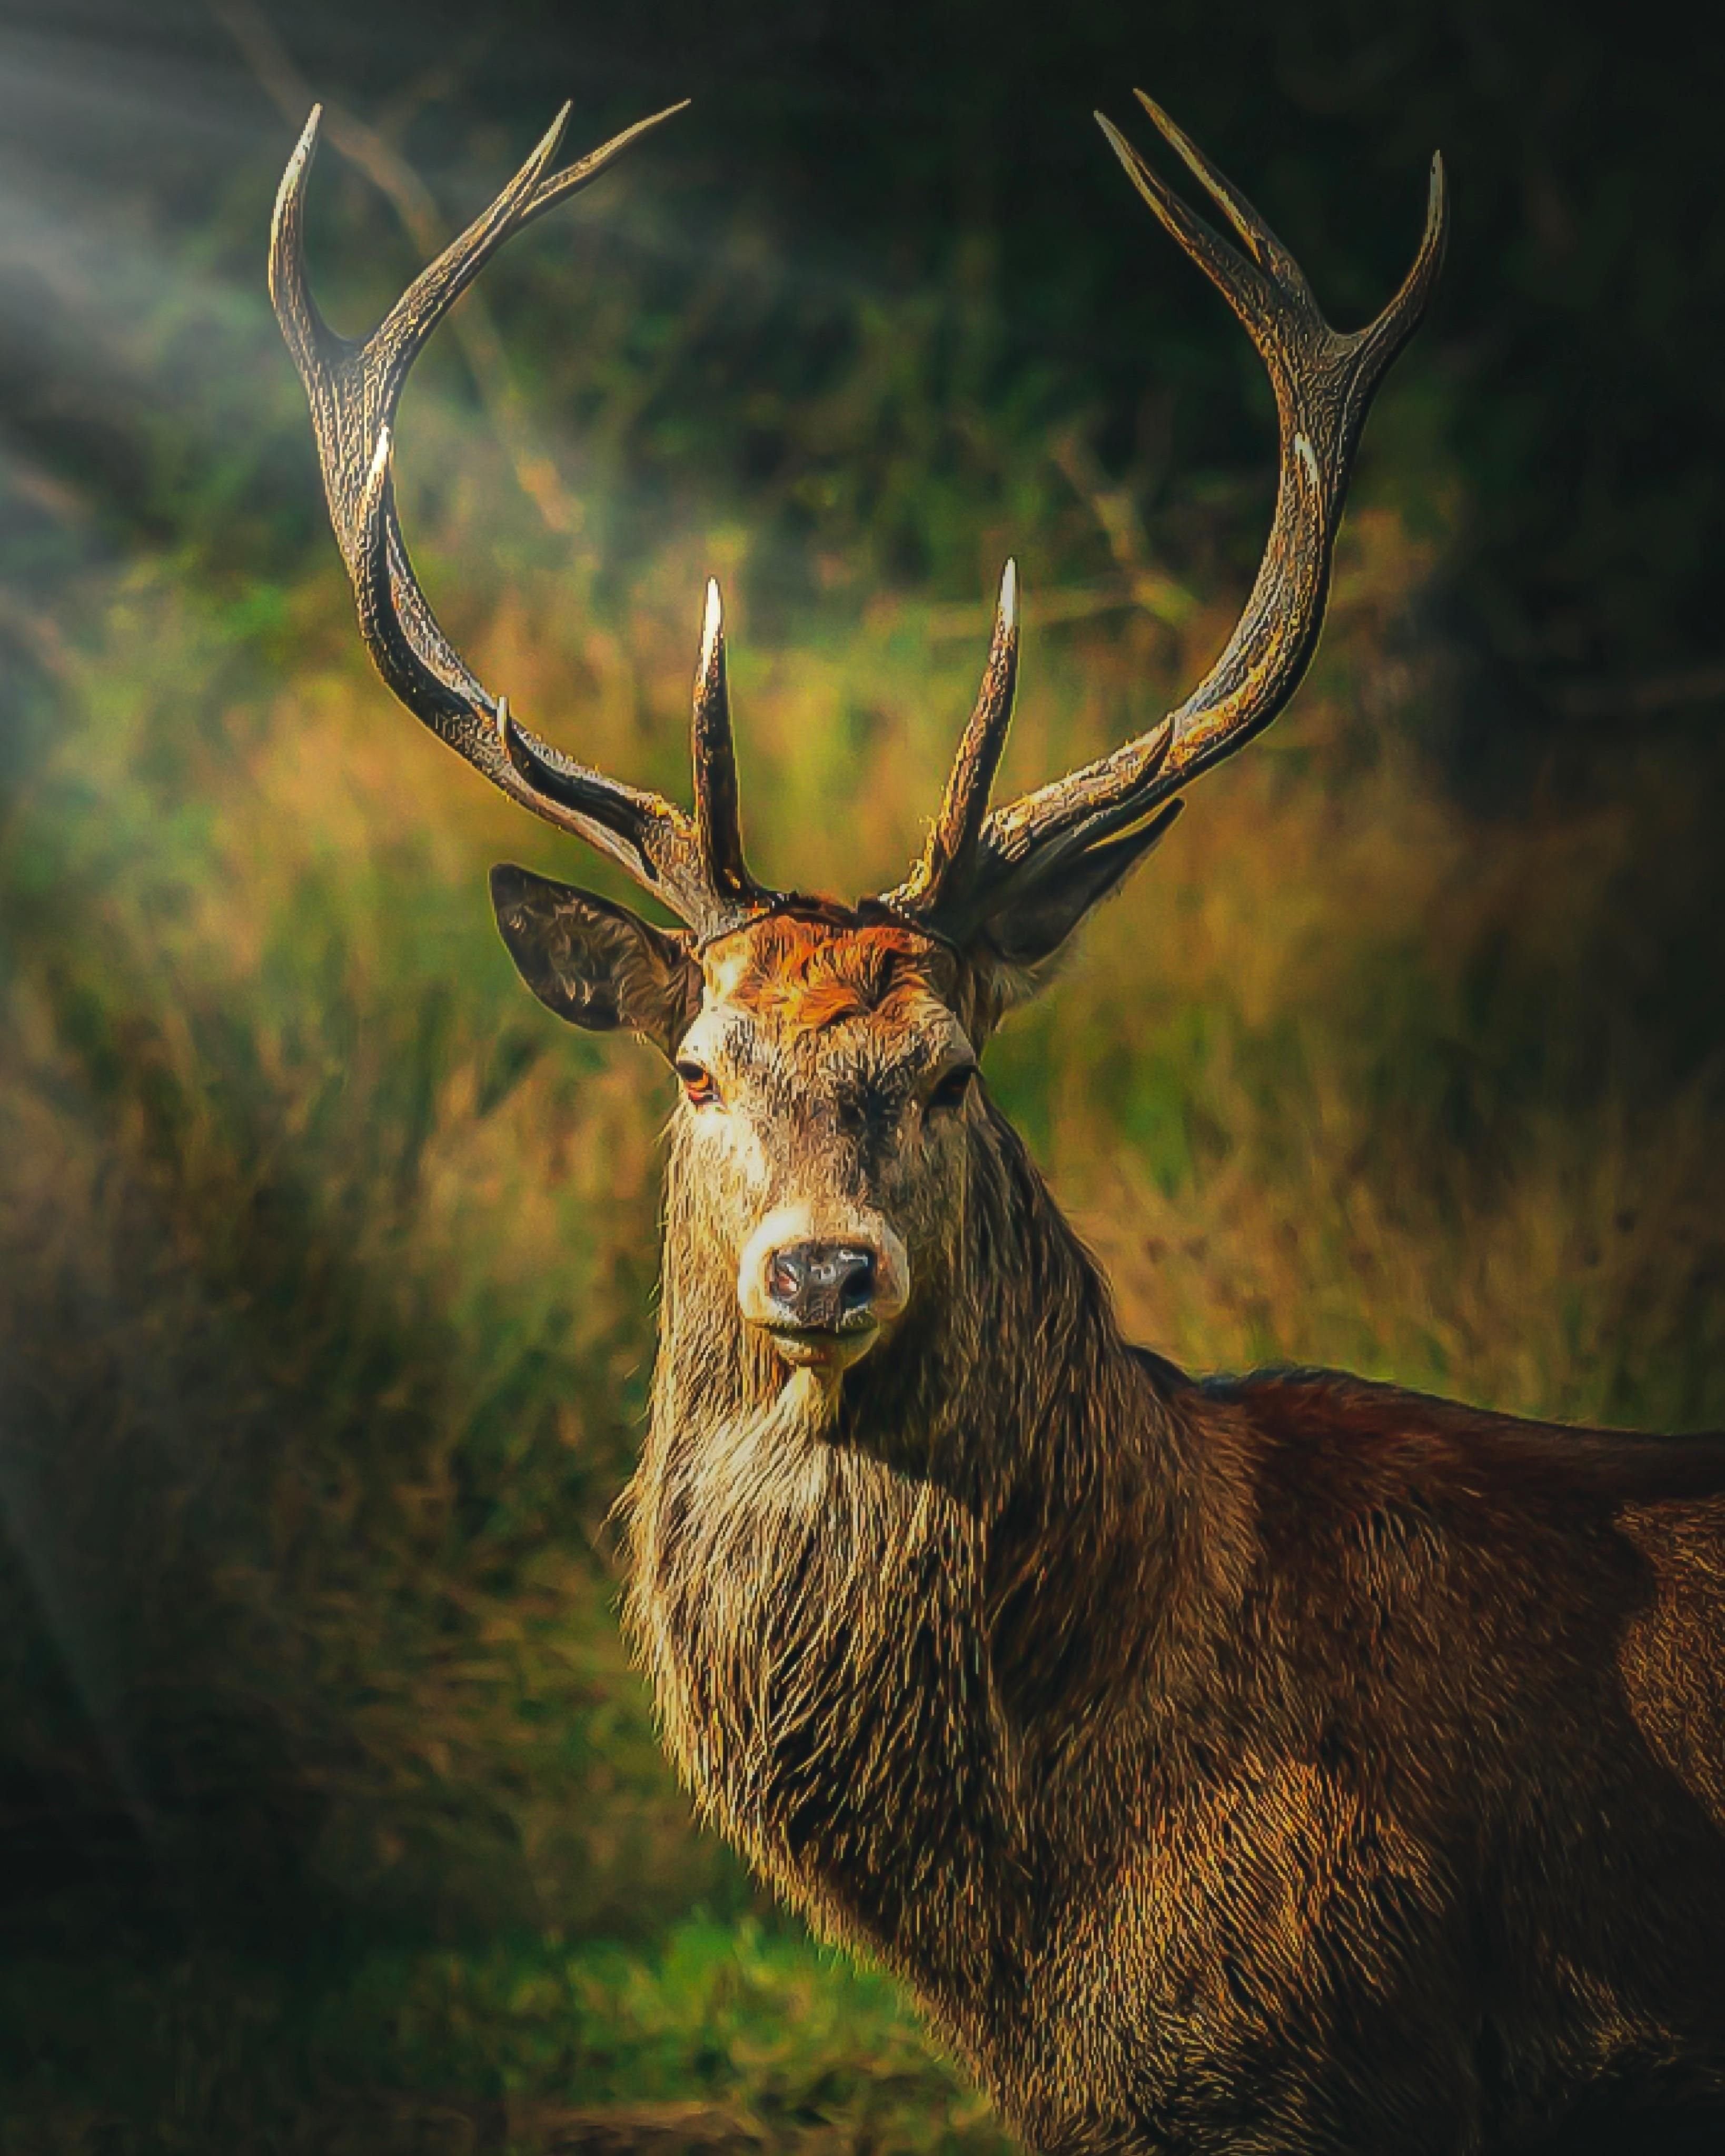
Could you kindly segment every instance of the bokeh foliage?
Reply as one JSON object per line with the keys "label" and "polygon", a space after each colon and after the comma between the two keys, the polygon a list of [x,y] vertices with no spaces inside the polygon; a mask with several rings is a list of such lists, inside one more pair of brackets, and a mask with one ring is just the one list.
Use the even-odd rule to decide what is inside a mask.
{"label": "bokeh foliage", "polygon": [[[449,7],[122,8],[11,9],[0,154],[0,634],[7,645],[0,855],[0,1926],[7,1940],[0,2150],[993,2147],[994,2131],[890,1994],[782,1930],[670,1789],[614,1631],[609,1507],[631,1457],[649,1355],[660,1069],[646,1050],[562,1034],[517,987],[485,914],[484,868],[511,854],[569,874],[571,859],[424,738],[367,675],[317,499],[304,408],[260,296],[261,237],[300,73],[424,178],[449,223],[488,195],[568,83],[578,144],[691,89],[696,107],[489,274],[484,307],[429,355],[402,430],[405,512],[429,584],[485,672],[536,723],[610,767],[675,788],[701,576],[726,578],[753,852],[778,881],[857,891],[902,868],[973,689],[999,557],[1017,549],[1029,588],[1026,689],[1006,780],[1030,779],[1135,730],[1208,662],[1241,598],[1270,502],[1267,401],[1243,340],[1129,196],[1085,116],[1144,78],[1260,200],[1344,321],[1374,306],[1412,246],[1428,150],[1450,156],[1458,222],[1440,308],[1374,418],[1313,682],[1267,740],[1210,781],[1142,882],[1098,921],[1061,985],[990,1050],[989,1075],[1111,1270],[1137,1332],[1195,1367],[1324,1359],[1528,1412],[1686,1427],[1723,1419],[1719,808],[1719,208],[1705,29],[1681,47],[1600,13],[1498,7],[1129,11],[762,8],[742,22],[663,3],[622,24],[518,4],[485,29]],[[338,322],[375,314],[415,264],[398,203],[326,151],[314,210],[317,272]]]}

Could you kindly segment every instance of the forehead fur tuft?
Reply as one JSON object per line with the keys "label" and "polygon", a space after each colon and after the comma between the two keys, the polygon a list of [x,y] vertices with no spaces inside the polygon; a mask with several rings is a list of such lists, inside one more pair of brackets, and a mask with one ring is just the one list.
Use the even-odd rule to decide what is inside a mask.
{"label": "forehead fur tuft", "polygon": [[729,1001],[781,1022],[814,1031],[850,1019],[875,1015],[890,1019],[929,996],[950,1004],[954,990],[949,953],[911,929],[891,923],[839,924],[778,914],[741,932],[711,970],[714,987]]}

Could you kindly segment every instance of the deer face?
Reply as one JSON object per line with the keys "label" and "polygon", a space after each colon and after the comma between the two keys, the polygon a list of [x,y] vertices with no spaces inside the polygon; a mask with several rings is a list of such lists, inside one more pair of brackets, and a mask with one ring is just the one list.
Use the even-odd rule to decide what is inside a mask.
{"label": "deer face", "polygon": [[952,947],[901,922],[859,920],[835,907],[773,912],[692,952],[684,940],[520,870],[500,870],[493,880],[500,924],[525,976],[546,1003],[577,1023],[634,1024],[671,1059],[682,1086],[673,1137],[680,1208],[734,1278],[739,1315],[789,1364],[837,1376],[886,1336],[914,1298],[947,1276],[961,1218],[979,1029],[973,972]]}
{"label": "deer face", "polygon": [[966,1108],[977,1070],[975,1048],[957,1015],[961,972],[954,956],[929,938],[894,924],[841,925],[781,914],[721,939],[704,955],[701,1007],[675,1049],[675,1066],[683,1087],[678,1163],[709,1238],[734,1258],[740,1314],[790,1363],[837,1372],[864,1355],[903,1312],[917,1287],[943,1270],[946,1245],[962,1207]]}

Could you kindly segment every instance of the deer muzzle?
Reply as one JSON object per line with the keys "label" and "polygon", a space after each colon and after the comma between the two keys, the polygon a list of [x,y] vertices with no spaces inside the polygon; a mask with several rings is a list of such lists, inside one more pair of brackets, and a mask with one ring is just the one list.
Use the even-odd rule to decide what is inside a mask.
{"label": "deer muzzle", "polygon": [[839,1373],[860,1358],[906,1306],[910,1269],[902,1242],[881,1218],[866,1214],[821,1218],[802,1208],[787,1208],[771,1215],[752,1236],[742,1256],[738,1280],[739,1300],[744,1320],[768,1333],[778,1353],[790,1364]]}

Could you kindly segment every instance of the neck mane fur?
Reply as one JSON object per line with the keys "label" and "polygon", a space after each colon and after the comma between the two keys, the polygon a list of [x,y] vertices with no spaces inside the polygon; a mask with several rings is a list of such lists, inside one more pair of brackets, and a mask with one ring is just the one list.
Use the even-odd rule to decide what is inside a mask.
{"label": "neck mane fur", "polygon": [[[914,1303],[891,1337],[847,1375],[836,1399],[813,1373],[788,1371],[738,1315],[733,1265],[704,1234],[674,1146],[669,1179],[660,1340],[649,1440],[627,1502],[632,1561],[629,1626],[653,1681],[669,1749],[703,1810],[768,1878],[827,1929],[865,1940],[916,1984],[947,2003],[1009,1982],[1035,1917],[1013,1881],[1048,1870],[1039,1822],[1067,1777],[1106,1778],[1106,1729],[1127,1697],[1193,1664],[1192,1612],[1215,1604],[1199,1578],[1214,1556],[1195,1518],[1202,1502],[1172,1371],[1123,1342],[1103,1282],[1004,1120],[988,1106],[975,1122],[955,1278]],[[1098,1790],[1096,1835],[1111,1837],[1110,1807]],[[1063,1863],[1085,1857],[1066,1823]]]}

